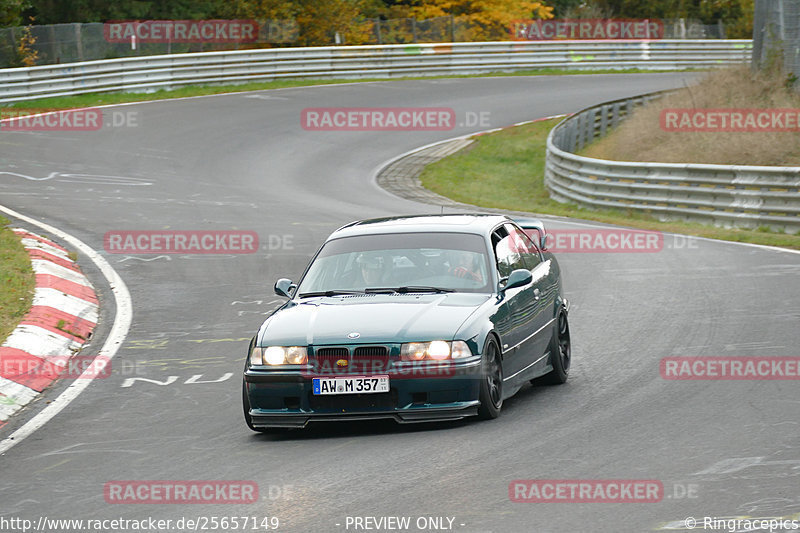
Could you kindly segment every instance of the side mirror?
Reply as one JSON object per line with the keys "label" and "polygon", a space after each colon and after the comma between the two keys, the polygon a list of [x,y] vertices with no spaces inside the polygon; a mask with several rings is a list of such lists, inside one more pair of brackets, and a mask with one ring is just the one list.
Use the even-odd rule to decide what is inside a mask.
{"label": "side mirror", "polygon": [[289,279],[285,278],[281,278],[275,283],[274,287],[274,291],[276,295],[284,297],[291,298],[293,292],[297,286]]}
{"label": "side mirror", "polygon": [[513,271],[512,271],[507,280],[505,287],[503,287],[502,292],[506,292],[510,289],[523,286],[529,284],[533,280],[531,271],[524,269],[518,269]]}

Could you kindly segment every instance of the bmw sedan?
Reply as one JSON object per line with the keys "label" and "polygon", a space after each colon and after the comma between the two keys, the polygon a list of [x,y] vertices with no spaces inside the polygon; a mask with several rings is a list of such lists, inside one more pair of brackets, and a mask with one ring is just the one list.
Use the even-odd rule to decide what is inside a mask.
{"label": "bmw sedan", "polygon": [[546,250],[547,240],[543,224],[535,219],[514,220],[502,215],[460,215],[411,216],[365,220],[348,224],[331,234],[310,262],[298,283],[282,278],[275,283],[274,291],[288,300],[264,321],[250,345],[243,376],[243,405],[246,424],[255,431],[306,426],[309,422],[389,418],[401,423],[452,420],[474,415],[487,419],[498,417],[504,401],[528,382],[560,384],[567,380],[571,355],[568,316],[569,305],[563,294],[560,270],[555,257]]}

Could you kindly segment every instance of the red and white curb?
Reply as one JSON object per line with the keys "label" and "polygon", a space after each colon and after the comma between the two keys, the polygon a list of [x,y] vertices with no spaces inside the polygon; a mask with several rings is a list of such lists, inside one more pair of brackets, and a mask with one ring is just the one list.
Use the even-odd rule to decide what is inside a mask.
{"label": "red and white curb", "polygon": [[99,309],[97,296],[90,282],[69,257],[67,250],[47,239],[21,229],[14,229],[31,258],[32,267],[36,277],[36,286],[31,309],[0,347],[0,426],[4,425],[10,416],[27,404],[59,377],[59,369],[64,369],[69,358],[79,351],[90,335],[97,323]]}

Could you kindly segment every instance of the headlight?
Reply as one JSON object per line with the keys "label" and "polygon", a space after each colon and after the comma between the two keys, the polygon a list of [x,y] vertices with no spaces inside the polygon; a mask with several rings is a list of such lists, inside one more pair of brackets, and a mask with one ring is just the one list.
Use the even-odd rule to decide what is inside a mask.
{"label": "headlight", "polygon": [[283,347],[274,346],[270,346],[265,349],[264,354],[264,360],[266,364],[271,365],[280,365],[285,363],[286,359],[286,349]]}
{"label": "headlight", "polygon": [[307,351],[306,347],[293,346],[289,347],[275,346],[267,347],[255,347],[251,353],[250,360],[252,365],[282,365],[286,364],[297,365],[301,365],[307,363]]}
{"label": "headlight", "polygon": [[250,355],[250,365],[264,365],[263,358],[263,353],[264,349],[260,347],[254,347]]}
{"label": "headlight", "polygon": [[451,358],[456,359],[470,357],[473,355],[469,347],[466,342],[462,341],[455,341],[452,343]]}
{"label": "headlight", "polygon": [[285,358],[287,363],[297,365],[301,364],[305,364],[307,360],[307,353],[305,347],[295,347],[286,347],[286,353]]}
{"label": "headlight", "polygon": [[442,360],[448,358],[450,355],[450,343],[443,341],[432,341],[429,346],[427,352],[428,357],[435,360]]}
{"label": "headlight", "polygon": [[401,346],[401,359],[406,360],[415,361],[425,359],[427,350],[429,343],[408,343]]}
{"label": "headlight", "polygon": [[469,357],[473,355],[467,344],[463,341],[455,341],[451,342],[438,340],[436,341],[426,342],[406,343],[401,346],[401,360],[408,361],[434,360],[439,361],[449,359],[455,359]]}

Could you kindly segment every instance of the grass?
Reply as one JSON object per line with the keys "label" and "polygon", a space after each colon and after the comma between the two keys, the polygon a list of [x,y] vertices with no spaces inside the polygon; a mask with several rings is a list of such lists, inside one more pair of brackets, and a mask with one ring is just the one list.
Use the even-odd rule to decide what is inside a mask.
{"label": "grass", "polygon": [[562,204],[551,199],[544,185],[545,144],[548,133],[560,118],[524,125],[477,137],[468,148],[428,166],[420,177],[423,185],[433,191],[456,201],[488,208],[496,208],[570,217],[638,228],[718,239],[800,249],[800,236],[759,230],[728,229],[687,222],[662,222],[647,214],[625,210],[590,210],[571,204]]}
{"label": "grass", "polygon": [[513,72],[499,72],[484,74],[470,75],[388,78],[374,78],[353,80],[307,79],[282,80],[229,85],[198,85],[169,90],[162,90],[146,93],[117,92],[113,93],[91,93],[71,96],[43,98],[10,104],[6,104],[4,108],[29,109],[67,109],[135,102],[201,96],[226,93],[288,88],[316,85],[332,85],[345,83],[406,80],[421,80],[504,76],[561,75],[614,73],[619,74],[642,73],[649,72],[641,69],[607,69],[590,71],[559,69],[538,69]]}
{"label": "grass", "polygon": [[589,157],[625,161],[647,161],[671,163],[690,162],[695,163],[782,166],[800,166],[800,132],[728,132],[718,131],[704,132],[666,131],[660,126],[661,111],[669,109],[768,109],[800,109],[800,93],[786,87],[786,76],[776,69],[754,72],[746,65],[712,72],[697,84],[668,95],[636,110],[633,115],[607,136],[591,144],[579,154]]}
{"label": "grass", "polygon": [[0,216],[0,280],[4,289],[0,292],[0,343],[2,343],[30,309],[35,285],[35,276],[32,269],[29,255],[23,247],[17,235],[8,227],[9,221]]}
{"label": "grass", "polygon": [[65,320],[59,319],[56,325],[56,328],[75,337],[85,340],[85,337],[79,334],[72,331],[68,328]]}

